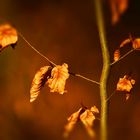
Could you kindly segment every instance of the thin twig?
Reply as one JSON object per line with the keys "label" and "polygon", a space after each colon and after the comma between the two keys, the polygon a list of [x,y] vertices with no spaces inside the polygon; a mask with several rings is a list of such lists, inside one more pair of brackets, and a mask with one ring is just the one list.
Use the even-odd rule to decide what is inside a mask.
{"label": "thin twig", "polygon": [[118,61],[115,61],[109,65],[111,66],[118,62],[127,56],[131,53],[134,52],[135,49],[132,49],[129,51],[121,57],[120,58]]}
{"label": "thin twig", "polygon": [[100,85],[100,83],[96,81],[83,76],[79,74],[75,74],[76,77],[79,77],[86,80],[98,85]]}
{"label": "thin twig", "polygon": [[106,102],[109,101],[111,97],[115,94],[116,90],[106,99]]}
{"label": "thin twig", "polygon": [[54,66],[55,66],[57,65],[48,58],[38,51],[34,46],[30,44],[24,36],[19,32],[18,33],[21,37],[28,45],[29,46],[37,53],[44,58],[51,64]]}

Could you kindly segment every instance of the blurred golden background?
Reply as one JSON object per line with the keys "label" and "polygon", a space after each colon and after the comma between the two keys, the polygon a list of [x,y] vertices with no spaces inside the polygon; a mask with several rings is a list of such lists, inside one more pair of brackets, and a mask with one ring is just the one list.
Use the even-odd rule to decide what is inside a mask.
{"label": "blurred golden background", "polygon": [[[27,45],[23,39],[20,36],[15,50],[9,47],[0,54],[0,140],[62,140],[64,139],[62,135],[64,126],[67,122],[67,118],[81,107],[81,103],[88,107],[95,105],[100,109],[100,99],[98,86],[78,78],[71,76],[68,80],[66,86],[67,91],[63,96],[55,93],[50,93],[48,87],[46,86],[42,89],[41,93],[35,102],[31,104],[29,101],[31,83],[35,73],[39,68],[48,64],[49,63],[37,54]],[[9,22],[17,28],[33,46],[57,64],[68,63],[70,71],[81,74],[94,80],[99,81],[102,68],[102,59],[96,21],[93,0],[29,0],[0,0],[0,23]],[[118,79],[131,71],[133,77],[136,81],[136,84],[132,90],[132,95],[126,103],[124,94],[114,94],[110,100],[108,128],[110,140],[140,140],[140,94],[140,90],[139,86],[140,82],[140,52],[137,51],[112,67],[108,85],[108,94],[111,94],[116,87]],[[107,39],[111,57],[111,61],[113,61],[113,53],[123,39],[127,39],[129,32],[135,37],[140,37],[140,27],[139,11],[140,1],[136,0],[130,1],[129,7],[120,20],[115,26],[112,26],[110,21],[111,15],[108,2],[104,0],[104,11]],[[90,140],[84,127],[81,123],[77,123],[68,140]],[[95,123],[94,128],[97,134],[97,140],[99,136],[100,123],[98,119]]]}

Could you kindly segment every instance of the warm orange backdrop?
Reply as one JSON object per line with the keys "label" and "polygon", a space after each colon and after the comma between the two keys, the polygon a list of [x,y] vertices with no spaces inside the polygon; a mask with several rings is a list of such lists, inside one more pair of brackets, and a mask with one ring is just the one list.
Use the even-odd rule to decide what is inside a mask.
{"label": "warm orange backdrop", "polygon": [[[100,99],[98,86],[78,78],[70,77],[66,85],[67,93],[62,96],[54,93],[50,93],[47,86],[43,88],[40,95],[34,103],[29,103],[29,92],[34,73],[42,66],[49,64],[37,54],[20,38],[15,50],[8,48],[3,51],[0,55],[0,140],[63,140],[62,134],[63,132],[63,128],[67,121],[66,118],[72,113],[78,110],[81,102],[88,107],[95,105],[100,109]],[[53,61],[58,64],[62,64],[64,62],[68,63],[70,71],[81,74],[95,80],[99,81],[102,67],[102,60],[98,34],[97,30],[95,14],[92,0],[31,0],[0,0],[0,23],[8,21],[14,25],[26,38],[34,46]],[[108,94],[111,94],[114,89],[115,89],[118,78],[132,71],[132,75],[136,80],[136,85],[132,91],[132,95],[129,100],[125,103],[125,95],[117,94],[112,97],[110,103],[108,128],[110,140],[140,140],[140,88],[140,81],[140,52],[136,52],[114,66],[111,70],[111,74],[108,86]],[[140,27],[139,10],[140,2],[137,0],[132,0],[128,9],[125,14],[121,17],[121,21],[117,25],[113,27],[110,21],[111,16],[108,3],[104,2],[104,11],[108,44],[112,61],[113,53],[121,41],[128,37],[129,32],[136,37],[140,37]],[[82,124],[78,123],[68,139],[69,140],[90,140]],[[94,129],[98,135],[99,129],[99,121],[96,121]]]}

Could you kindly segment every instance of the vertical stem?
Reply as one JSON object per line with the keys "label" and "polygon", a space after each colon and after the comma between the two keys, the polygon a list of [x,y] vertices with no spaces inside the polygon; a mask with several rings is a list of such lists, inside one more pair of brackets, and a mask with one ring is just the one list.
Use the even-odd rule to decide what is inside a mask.
{"label": "vertical stem", "polygon": [[106,102],[107,96],[107,87],[106,89],[108,77],[110,69],[110,60],[109,53],[106,43],[106,37],[104,27],[103,15],[102,10],[101,0],[94,0],[95,2],[95,7],[97,19],[97,23],[98,27],[100,40],[102,53],[103,59],[103,66],[101,75],[100,80],[100,90],[101,106],[101,132],[100,130],[101,134],[101,140],[107,140],[107,114],[108,102]]}

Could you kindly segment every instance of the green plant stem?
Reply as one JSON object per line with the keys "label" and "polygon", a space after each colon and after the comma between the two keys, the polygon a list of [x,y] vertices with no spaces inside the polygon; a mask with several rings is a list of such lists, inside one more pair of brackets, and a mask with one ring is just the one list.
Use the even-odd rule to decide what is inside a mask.
{"label": "green plant stem", "polygon": [[104,27],[103,15],[102,10],[101,0],[94,0],[95,2],[95,6],[97,21],[98,28],[100,40],[102,53],[103,59],[103,66],[101,75],[100,80],[100,90],[101,106],[101,132],[100,130],[101,136],[101,140],[107,140],[107,118],[108,102],[106,102],[107,96],[107,87],[106,89],[108,77],[110,70],[110,60],[109,53],[106,43],[106,37]]}

